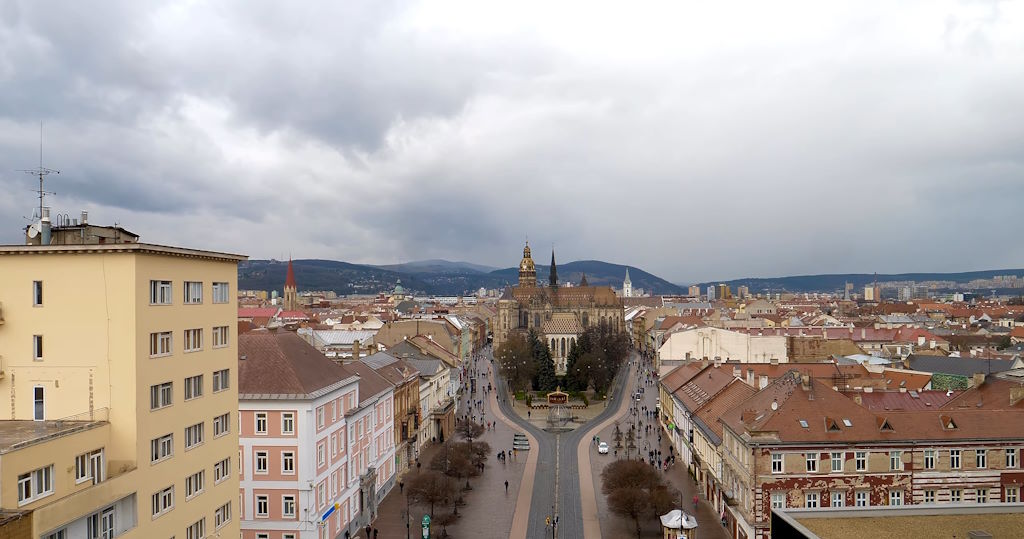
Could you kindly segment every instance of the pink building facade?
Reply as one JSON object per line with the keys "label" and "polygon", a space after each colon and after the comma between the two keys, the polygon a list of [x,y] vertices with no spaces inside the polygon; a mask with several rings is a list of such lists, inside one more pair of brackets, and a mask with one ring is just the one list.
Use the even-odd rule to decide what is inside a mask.
{"label": "pink building facade", "polygon": [[246,336],[240,336],[239,454],[241,539],[333,539],[366,524],[394,482],[393,386],[374,372],[366,373],[336,365],[293,334],[272,334],[253,337],[246,347]]}

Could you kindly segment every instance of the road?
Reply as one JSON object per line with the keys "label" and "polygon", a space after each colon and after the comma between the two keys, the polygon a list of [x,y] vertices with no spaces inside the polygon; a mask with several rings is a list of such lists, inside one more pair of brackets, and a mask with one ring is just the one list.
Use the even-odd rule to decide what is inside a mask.
{"label": "road", "polygon": [[[628,366],[623,366],[613,383],[605,410],[581,428],[565,433],[553,434],[533,426],[513,411],[506,392],[500,392],[498,403],[500,412],[522,431],[529,433],[536,442],[530,452],[536,452],[537,458],[533,488],[525,537],[533,538],[552,537],[552,529],[546,525],[546,518],[554,513],[558,515],[557,537],[561,539],[584,539],[584,513],[582,509],[578,454],[581,443],[590,443],[590,426],[600,424],[619,412],[624,395],[628,395],[626,383],[633,380]],[[493,371],[497,381],[499,370],[492,357],[488,356],[494,366]],[[513,537],[520,531],[513,529]],[[505,385],[496,383],[499,388]]]}

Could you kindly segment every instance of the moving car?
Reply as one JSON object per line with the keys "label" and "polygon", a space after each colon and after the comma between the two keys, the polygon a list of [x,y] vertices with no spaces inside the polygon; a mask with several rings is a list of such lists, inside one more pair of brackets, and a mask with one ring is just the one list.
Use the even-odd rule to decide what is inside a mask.
{"label": "moving car", "polygon": [[598,446],[598,450],[599,454],[607,454],[609,451],[609,447],[607,443],[608,442],[601,442]]}

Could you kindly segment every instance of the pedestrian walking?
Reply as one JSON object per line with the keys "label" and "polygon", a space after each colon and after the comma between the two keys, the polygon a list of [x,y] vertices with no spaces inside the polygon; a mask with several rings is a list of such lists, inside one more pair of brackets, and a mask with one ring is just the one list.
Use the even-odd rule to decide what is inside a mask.
{"label": "pedestrian walking", "polygon": [[404,481],[400,481],[399,484],[400,488],[400,492],[401,494],[404,490]]}
{"label": "pedestrian walking", "polygon": [[504,480],[506,481],[504,482],[506,494],[508,493],[508,489],[509,485],[508,480]]}

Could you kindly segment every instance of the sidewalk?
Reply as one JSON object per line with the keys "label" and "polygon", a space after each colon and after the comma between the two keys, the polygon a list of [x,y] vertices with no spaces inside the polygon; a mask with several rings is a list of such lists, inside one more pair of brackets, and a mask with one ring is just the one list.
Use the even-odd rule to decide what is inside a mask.
{"label": "sidewalk", "polygon": [[[513,515],[528,455],[520,450],[516,459],[510,455],[504,463],[496,459],[498,451],[511,449],[513,430],[496,416],[490,402],[490,398],[479,389],[471,398],[484,401],[484,421],[495,422],[495,430],[487,430],[477,441],[487,442],[491,447],[491,454],[483,474],[469,480],[473,490],[463,492],[465,504],[458,509],[460,519],[446,529],[451,537],[464,538],[489,537],[506,537],[512,526]],[[404,518],[406,507],[406,496],[396,485],[380,505],[374,526],[379,529],[379,538],[406,538],[406,528]],[[429,512],[429,506],[410,504],[411,519],[409,537],[420,538],[422,517]],[[430,459],[441,450],[441,444],[434,444],[420,451],[421,473],[429,468]],[[459,407],[459,418],[468,412],[467,396],[463,394]],[[431,527],[431,537],[439,537],[442,529],[436,525]],[[486,374],[488,364],[482,359],[476,365]],[[435,514],[446,513],[452,509],[448,507],[435,507]],[[488,381],[484,378],[478,378],[477,388],[486,387]],[[404,478],[413,477],[417,472],[414,465]],[[507,479],[509,485],[506,494],[504,483]]]}
{"label": "sidewalk", "polygon": [[[609,425],[598,434],[602,441],[607,441],[611,447],[609,454],[604,455],[598,454],[595,444],[590,443],[591,470],[598,503],[602,537],[635,537],[635,527],[632,521],[614,514],[608,509],[606,497],[601,492],[601,480],[600,475],[605,466],[617,458],[627,458],[625,446],[619,450],[616,458],[613,437],[614,425]],[[698,509],[694,511],[692,500],[699,490],[694,480],[687,474],[685,466],[678,464],[663,473],[663,478],[672,488],[682,492],[682,511],[696,517],[698,523],[697,534],[701,539],[726,539],[728,534],[721,524],[719,516],[709,504],[701,498]],[[643,423],[652,425],[650,433],[639,437],[637,444],[646,460],[646,453],[643,449],[645,440],[650,448],[661,449],[663,457],[669,455],[669,444],[667,436],[663,436],[662,443],[658,445],[658,428],[656,419],[648,420],[644,418]],[[644,391],[639,404],[653,410],[658,397],[658,385],[646,385],[646,373],[642,373],[628,395],[631,399],[637,387],[643,387]],[[644,538],[662,538],[660,526],[653,520],[649,522],[641,522]],[[624,434],[637,418],[627,411],[626,415],[620,419],[619,425]]]}

